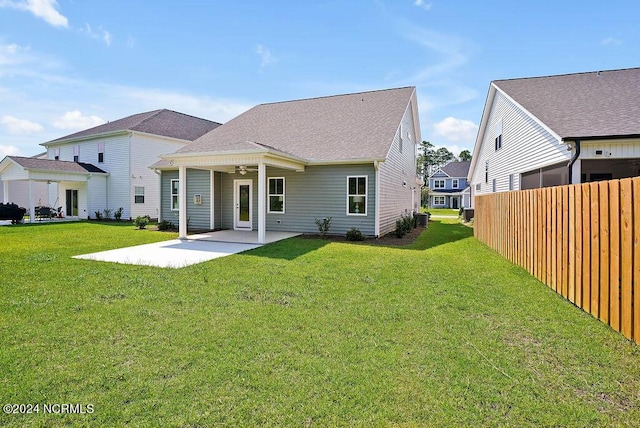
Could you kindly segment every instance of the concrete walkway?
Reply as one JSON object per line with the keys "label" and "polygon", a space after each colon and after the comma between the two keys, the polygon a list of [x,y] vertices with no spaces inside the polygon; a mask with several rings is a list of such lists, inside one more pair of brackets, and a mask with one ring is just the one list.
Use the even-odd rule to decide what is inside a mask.
{"label": "concrete walkway", "polygon": [[[179,268],[246,251],[262,246],[257,243],[257,232],[221,231],[187,236],[187,239],[178,239],[111,250],[95,253],[73,256],[77,259],[81,259],[169,268]],[[266,238],[267,244],[298,235],[293,233],[275,232],[267,232]]]}

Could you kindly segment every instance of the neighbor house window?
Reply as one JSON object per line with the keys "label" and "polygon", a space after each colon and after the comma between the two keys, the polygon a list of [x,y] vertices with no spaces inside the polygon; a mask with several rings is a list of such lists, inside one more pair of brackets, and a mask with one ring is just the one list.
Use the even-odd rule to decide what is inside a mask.
{"label": "neighbor house window", "polygon": [[475,187],[476,191],[481,191],[481,184],[479,183],[477,183]]}
{"label": "neighbor house window", "polygon": [[179,210],[179,180],[175,179],[171,179],[171,210],[175,211]]}
{"label": "neighbor house window", "polygon": [[74,146],[73,148],[74,162],[79,162],[79,146]]}
{"label": "neighbor house window", "polygon": [[145,188],[136,186],[134,188],[134,203],[138,204],[139,203],[144,203],[145,201]]}
{"label": "neighbor house window", "polygon": [[54,148],[54,158],[55,160],[59,160],[60,158],[60,148]]}
{"label": "neighbor house window", "polygon": [[493,179],[492,182],[492,191],[496,193],[497,185],[496,179]]}
{"label": "neighbor house window", "polygon": [[268,213],[284,213],[285,193],[285,181],[283,177],[279,177],[275,178],[268,178]]}
{"label": "neighbor house window", "polygon": [[510,174],[509,177],[509,191],[514,190],[514,178],[513,174]]}
{"label": "neighbor house window", "polygon": [[347,177],[348,182],[347,209],[347,214],[356,215],[366,215],[367,197],[367,176],[354,176],[352,177]]}
{"label": "neighbor house window", "polygon": [[496,151],[502,148],[502,120],[500,120],[496,125],[495,136],[496,134],[495,141],[495,149]]}
{"label": "neighbor house window", "polygon": [[443,188],[445,187],[445,180],[434,180],[434,189]]}
{"label": "neighbor house window", "polygon": [[459,180],[457,179],[453,179],[452,182],[452,188],[457,189],[459,186]]}
{"label": "neighbor house window", "polygon": [[434,196],[433,203],[435,205],[445,205],[445,197],[443,196]]}
{"label": "neighbor house window", "polygon": [[99,142],[98,145],[98,161],[99,163],[103,163],[104,161],[104,144],[103,142]]}

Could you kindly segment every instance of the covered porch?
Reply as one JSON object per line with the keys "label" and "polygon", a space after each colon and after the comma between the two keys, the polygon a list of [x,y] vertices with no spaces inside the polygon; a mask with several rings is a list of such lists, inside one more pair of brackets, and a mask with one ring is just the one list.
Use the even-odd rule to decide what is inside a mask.
{"label": "covered porch", "polygon": [[[202,216],[208,216],[205,220],[211,230],[219,228],[223,214],[227,216],[224,229],[228,230],[204,234],[203,238],[212,240],[229,239],[233,242],[249,242],[257,244],[265,244],[283,238],[274,238],[282,232],[267,233],[267,210],[274,210],[272,203],[277,204],[279,196],[274,196],[268,200],[268,187],[267,168],[298,173],[305,172],[305,161],[295,157],[255,143],[246,143],[247,150],[194,155],[177,153],[167,156],[168,160],[162,161],[154,166],[155,170],[177,170],[177,179],[171,179],[170,184],[164,183],[162,189],[170,188],[171,197],[169,207],[164,196],[161,208],[163,218],[167,218],[167,209],[178,219],[179,238],[184,239],[188,237],[189,225],[198,216],[202,225]],[[254,183],[258,192],[254,195]],[[204,174],[195,174],[194,171],[199,171]],[[233,222],[228,218],[232,214]],[[220,188],[224,183],[225,189]]]}
{"label": "covered porch", "polygon": [[[103,195],[106,182],[107,173],[92,165],[72,162],[35,158],[28,158],[13,156],[7,156],[0,163],[0,179],[3,189],[3,203],[13,202],[10,183],[17,182],[26,183],[25,189],[27,194],[28,210],[29,222],[33,223],[40,217],[38,207],[45,207],[56,213],[57,217],[62,216],[75,218],[86,217],[89,206],[89,187],[96,188],[96,195]],[[38,195],[36,203],[36,194],[46,188],[46,196]],[[24,199],[25,194],[19,195]]]}

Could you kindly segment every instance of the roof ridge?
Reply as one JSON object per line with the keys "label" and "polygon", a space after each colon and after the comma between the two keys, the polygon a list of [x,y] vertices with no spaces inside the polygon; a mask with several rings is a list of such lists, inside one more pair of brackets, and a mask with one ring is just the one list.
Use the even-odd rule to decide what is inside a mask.
{"label": "roof ridge", "polygon": [[[128,128],[127,130],[132,130],[136,127],[156,116],[166,109],[160,109],[156,110],[153,110],[146,113],[149,113],[153,113],[148,115],[150,116],[145,116],[145,118],[139,121],[135,124]],[[144,113],[140,113],[141,115],[146,114]],[[122,119],[126,119],[126,116],[125,118]]]}
{"label": "roof ridge", "polygon": [[411,88],[415,90],[415,86],[408,85],[410,86],[381,89],[338,94],[312,97],[303,98],[291,100],[280,101],[270,102],[258,104],[258,106],[281,104],[303,101],[317,100],[320,99],[335,98],[349,96],[374,93],[381,92],[392,91]]}
{"label": "roof ridge", "polygon": [[584,75],[604,73],[612,72],[616,72],[636,70],[640,70],[640,67],[630,67],[626,68],[603,70],[589,71],[569,73],[564,73],[552,75],[536,76],[521,77],[517,78],[497,79],[491,82],[502,82],[520,80],[527,80],[540,79],[560,77]]}

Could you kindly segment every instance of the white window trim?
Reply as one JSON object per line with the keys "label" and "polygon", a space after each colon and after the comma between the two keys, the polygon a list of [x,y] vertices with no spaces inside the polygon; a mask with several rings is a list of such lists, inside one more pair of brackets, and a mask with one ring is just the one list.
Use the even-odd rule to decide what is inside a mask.
{"label": "white window trim", "polygon": [[452,188],[454,189],[458,189],[459,187],[459,179],[452,179]]}
{"label": "white window trim", "polygon": [[[346,185],[346,216],[355,216],[366,217],[368,214],[367,206],[369,201],[368,198],[368,175],[359,175],[357,176],[347,176]],[[352,196],[364,196],[365,200],[364,201],[364,213],[349,213],[349,198]],[[361,178],[365,178],[365,195],[357,194],[349,194],[349,181],[353,178],[357,179]]]}
{"label": "white window trim", "polygon": [[[146,202],[145,193],[145,187],[143,186],[134,186],[134,204],[143,204]],[[136,199],[137,196],[142,196],[143,200],[143,202],[137,202]],[[142,189],[142,193],[137,193],[138,188],[139,189]]]}
{"label": "white window trim", "polygon": [[[434,179],[433,183],[434,187],[432,188],[437,189],[444,189],[446,185],[446,180],[444,179]],[[442,182],[442,185],[440,186],[437,185],[438,182]]]}
{"label": "white window trim", "polygon": [[[171,179],[170,186],[170,191],[171,199],[170,203],[171,207],[171,211],[179,211],[180,204],[179,191],[179,179]],[[174,188],[173,182],[177,182],[178,184],[177,188],[178,192],[174,194],[173,192]],[[173,199],[174,201],[174,196],[176,197],[177,201],[177,208],[174,208]]]}
{"label": "white window trim", "polygon": [[[285,214],[286,198],[285,194],[286,194],[286,187],[285,181],[286,183],[285,177],[268,177],[267,182],[267,213],[274,214]],[[271,179],[281,179],[283,184],[282,189],[282,195],[269,193],[270,188],[269,183]],[[271,196],[282,196],[283,200],[283,204],[282,211],[271,211],[270,206],[271,206],[270,201]]]}
{"label": "white window trim", "polygon": [[[435,195],[433,196],[434,200],[433,205],[445,205],[446,201],[446,200],[445,196],[437,195]],[[441,203],[435,202],[440,199],[440,197],[442,201]]]}

